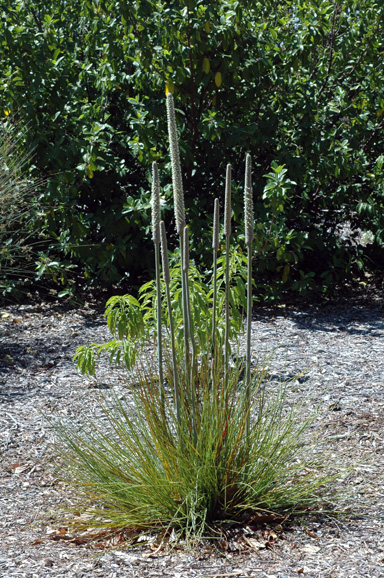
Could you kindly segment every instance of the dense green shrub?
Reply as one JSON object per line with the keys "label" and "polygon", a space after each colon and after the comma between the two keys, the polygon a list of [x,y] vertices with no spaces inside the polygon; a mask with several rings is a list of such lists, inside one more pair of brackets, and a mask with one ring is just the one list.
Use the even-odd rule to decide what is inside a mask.
{"label": "dense green shrub", "polygon": [[[37,153],[36,169],[50,180],[43,197],[52,208],[38,224],[39,229],[51,231],[58,238],[44,257],[58,257],[78,265],[88,284],[117,282],[126,275],[145,271],[150,265],[147,209],[149,197],[147,169],[157,159],[163,175],[169,167],[164,128],[160,123],[165,83],[175,94],[187,206],[191,216],[192,250],[205,256],[207,222],[214,196],[223,196],[222,176],[227,160],[232,158],[235,190],[240,176],[240,164],[246,151],[252,152],[257,196],[255,215],[258,225],[255,243],[260,255],[254,266],[258,284],[269,284],[271,296],[279,286],[304,291],[309,287],[327,288],[375,265],[382,256],[383,230],[383,79],[383,4],[370,0],[333,2],[329,0],[259,1],[221,0],[213,4],[200,0],[113,2],[109,0],[72,1],[17,0],[10,6],[3,1],[0,11],[3,42],[0,47],[0,109],[21,107],[31,125]],[[171,192],[168,180],[163,179],[164,208],[168,204]],[[294,184],[281,189],[274,176]],[[345,224],[351,227],[352,235],[339,235]],[[234,204],[234,220],[238,222],[241,206]],[[365,247],[359,240],[374,242]]]}

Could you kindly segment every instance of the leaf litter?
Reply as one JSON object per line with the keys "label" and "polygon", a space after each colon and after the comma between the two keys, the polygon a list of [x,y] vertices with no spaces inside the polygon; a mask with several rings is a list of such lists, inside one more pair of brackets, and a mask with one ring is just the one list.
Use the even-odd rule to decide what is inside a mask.
{"label": "leaf litter", "polygon": [[[383,349],[384,323],[383,300],[379,297],[367,302],[324,304],[319,306],[261,309],[253,321],[252,349],[256,361],[276,350],[270,371],[276,381],[309,368],[308,379],[298,380],[292,393],[292,403],[306,394],[309,387],[315,403],[322,403],[326,408],[314,426],[316,435],[325,438],[336,467],[352,466],[347,482],[354,500],[355,516],[337,519],[324,516],[297,522],[292,526],[288,522],[265,520],[256,525],[249,521],[241,527],[224,529],[222,536],[222,554],[211,544],[202,545],[200,552],[194,555],[172,546],[171,536],[159,535],[140,542],[136,536],[99,534],[97,541],[92,535],[72,536],[65,527],[51,526],[48,513],[71,497],[68,492],[52,475],[49,465],[56,460],[52,447],[52,435],[42,415],[54,412],[74,420],[86,403],[93,415],[99,413],[90,389],[105,384],[122,396],[127,395],[126,377],[123,371],[112,371],[102,362],[97,380],[88,380],[76,374],[71,360],[75,349],[79,344],[109,339],[102,314],[90,305],[79,310],[66,310],[55,304],[27,305],[4,307],[0,317],[0,446],[2,461],[0,487],[0,569],[5,576],[74,576],[80,572],[120,577],[228,575],[251,576],[257,570],[259,576],[295,576],[299,575],[379,578],[384,572],[383,538],[384,532],[383,500],[384,442],[384,375]],[[128,550],[115,550],[124,543],[131,544]]]}

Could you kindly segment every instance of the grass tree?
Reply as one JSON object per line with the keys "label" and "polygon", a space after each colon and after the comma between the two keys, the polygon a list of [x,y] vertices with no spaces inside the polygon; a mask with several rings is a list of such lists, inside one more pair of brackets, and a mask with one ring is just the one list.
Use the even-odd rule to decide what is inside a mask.
{"label": "grass tree", "polygon": [[[251,349],[253,207],[251,177],[251,157],[247,154],[244,193],[245,215],[245,242],[247,247],[248,273],[246,352],[246,372],[243,378],[241,363],[229,363],[231,194],[231,167],[226,168],[224,232],[226,238],[225,293],[224,311],[217,309],[217,254],[219,250],[219,200],[214,205],[213,258],[214,273],[210,341],[204,355],[196,356],[194,349],[194,328],[191,312],[189,245],[185,216],[173,97],[168,95],[167,104],[176,222],[176,227],[180,240],[184,349],[178,349],[176,343],[171,290],[172,274],[169,265],[165,224],[159,218],[157,166],[153,172],[153,238],[155,247],[161,244],[162,266],[168,322],[168,338],[164,337],[163,350],[157,350],[158,364],[143,363],[137,367],[139,382],[130,392],[134,402],[133,408],[117,397],[105,397],[102,402],[104,419],[100,422],[84,418],[82,428],[64,423],[57,423],[58,445],[64,465],[59,472],[77,490],[73,510],[82,514],[66,518],[67,523],[78,529],[94,528],[94,538],[106,531],[117,532],[131,538],[141,532],[157,532],[162,542],[171,529],[194,545],[204,536],[218,537],[220,524],[239,521],[243,524],[263,512],[271,516],[287,516],[321,507],[332,476],[323,470],[324,459],[305,438],[313,416],[304,417],[304,406],[294,407],[285,404],[290,385],[268,384],[266,366],[260,366],[251,373]],[[217,330],[219,312],[225,316],[225,333],[223,346]],[[157,289],[157,306],[161,295],[158,274]],[[162,329],[158,324],[157,340],[162,342]]]}

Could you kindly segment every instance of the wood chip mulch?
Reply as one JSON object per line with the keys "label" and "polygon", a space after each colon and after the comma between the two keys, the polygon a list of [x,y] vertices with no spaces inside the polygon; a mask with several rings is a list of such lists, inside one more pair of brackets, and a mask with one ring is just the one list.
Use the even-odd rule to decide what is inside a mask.
{"label": "wood chip mulch", "polygon": [[110,578],[127,577],[250,577],[281,578],[299,576],[318,578],[378,578],[384,575],[384,301],[380,296],[365,302],[355,300],[311,306],[289,306],[257,311],[253,323],[253,355],[259,359],[274,352],[270,374],[288,376],[303,374],[295,382],[295,392],[299,397],[309,392],[322,407],[316,426],[318,435],[326,439],[335,467],[354,466],[346,481],[354,510],[354,516],[312,518],[274,529],[267,524],[258,533],[243,529],[241,540],[229,541],[226,551],[220,553],[207,546],[192,554],[184,549],[164,550],[143,545],[130,550],[95,549],[72,540],[51,539],[66,531],[48,523],[46,513],[69,498],[67,490],[52,477],[49,466],[55,459],[51,433],[44,416],[54,413],[75,417],[84,406],[94,403],[94,389],[127,388],[126,377],[122,371],[111,371],[106,363],[101,365],[97,380],[89,380],[76,373],[72,358],[77,345],[108,340],[109,336],[102,314],[89,305],[76,310],[54,304],[7,306],[0,309],[0,576],[25,578],[103,576]]}

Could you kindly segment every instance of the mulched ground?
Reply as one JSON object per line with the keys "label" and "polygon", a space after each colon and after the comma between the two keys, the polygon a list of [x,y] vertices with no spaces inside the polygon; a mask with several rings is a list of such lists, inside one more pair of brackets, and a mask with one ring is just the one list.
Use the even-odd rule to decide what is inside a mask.
{"label": "mulched ground", "polygon": [[294,396],[301,397],[309,392],[314,403],[320,402],[323,406],[316,425],[316,434],[326,441],[335,468],[356,464],[345,483],[356,513],[354,517],[313,519],[274,529],[265,525],[257,530],[243,530],[240,538],[228,542],[227,552],[220,554],[205,546],[195,555],[182,550],[153,552],[148,545],[127,551],[95,550],[60,538],[60,529],[47,522],[46,515],[57,504],[69,499],[68,491],[51,476],[49,465],[55,460],[51,432],[44,417],[53,413],[76,418],[82,408],[95,409],[95,390],[127,391],[127,380],[123,372],[111,371],[107,364],[102,363],[97,380],[89,380],[77,374],[71,360],[77,345],[108,340],[109,336],[101,313],[90,306],[75,310],[52,304],[11,306],[1,308],[0,315],[0,573],[2,578],[20,576],[31,578],[100,576],[117,577],[205,577],[224,576],[281,578],[302,575],[312,577],[378,578],[384,575],[384,300],[378,297],[366,301],[354,300],[314,306],[289,306],[261,310],[254,315],[252,344],[255,360],[274,352],[270,375],[290,377],[308,369],[308,373],[294,381]]}

